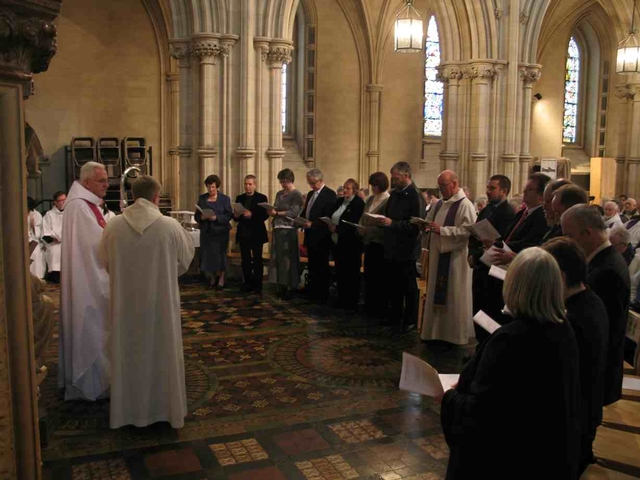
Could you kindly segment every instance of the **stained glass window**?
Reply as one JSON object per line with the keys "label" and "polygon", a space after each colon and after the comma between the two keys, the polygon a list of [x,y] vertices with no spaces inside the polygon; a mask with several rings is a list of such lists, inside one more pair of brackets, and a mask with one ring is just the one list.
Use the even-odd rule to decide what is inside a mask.
{"label": "stained glass window", "polygon": [[441,59],[440,55],[439,36],[435,17],[431,16],[428,24],[426,40],[425,80],[424,119],[424,136],[442,136],[443,89],[443,84],[436,79],[437,73],[436,67],[440,64]]}
{"label": "stained glass window", "polygon": [[282,76],[281,99],[281,115],[282,129],[282,133],[286,133],[288,129],[287,106],[288,108],[287,101],[288,96],[287,87],[287,65],[288,64],[284,63],[282,69]]}
{"label": "stained glass window", "polygon": [[575,143],[577,139],[578,108],[579,92],[580,70],[580,53],[574,37],[571,37],[569,42],[566,67],[565,82],[564,110],[563,127],[563,143]]}

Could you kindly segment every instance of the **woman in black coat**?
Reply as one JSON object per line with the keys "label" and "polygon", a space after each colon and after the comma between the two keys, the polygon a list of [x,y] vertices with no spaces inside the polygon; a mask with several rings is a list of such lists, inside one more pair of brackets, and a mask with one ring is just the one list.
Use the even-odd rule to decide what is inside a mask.
{"label": "woman in black coat", "polygon": [[201,262],[200,269],[207,277],[209,289],[221,290],[225,284],[225,276],[229,238],[230,222],[233,215],[230,198],[219,191],[221,180],[217,175],[209,175],[205,181],[207,192],[199,196],[197,204],[200,209],[196,211],[195,218],[200,227],[200,248]]}
{"label": "woman in black coat", "polygon": [[562,279],[557,263],[549,253],[535,247],[520,251],[508,269],[503,291],[506,307],[513,320],[497,330],[481,346],[477,354],[464,368],[457,386],[444,394],[441,411],[441,423],[451,452],[446,479],[539,479],[546,478],[576,480],[579,449],[579,353],[574,333],[565,316]]}
{"label": "woman in black coat", "polygon": [[357,194],[359,186],[355,179],[348,179],[344,184],[343,189],[344,195],[336,201],[331,218],[334,225],[330,227],[332,234],[334,256],[340,307],[355,310],[358,304],[360,287],[360,274],[362,250],[363,249],[362,240],[353,224],[358,224],[364,210],[364,202]]}

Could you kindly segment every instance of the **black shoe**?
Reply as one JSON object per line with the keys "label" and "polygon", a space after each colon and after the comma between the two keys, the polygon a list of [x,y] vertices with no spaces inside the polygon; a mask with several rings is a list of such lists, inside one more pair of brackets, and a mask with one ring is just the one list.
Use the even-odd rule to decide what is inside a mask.
{"label": "black shoe", "polygon": [[248,293],[252,291],[252,287],[250,284],[246,283],[242,285],[240,291],[244,293]]}
{"label": "black shoe", "polygon": [[225,285],[223,284],[221,285],[219,284],[215,286],[215,291],[222,291],[225,287]]}

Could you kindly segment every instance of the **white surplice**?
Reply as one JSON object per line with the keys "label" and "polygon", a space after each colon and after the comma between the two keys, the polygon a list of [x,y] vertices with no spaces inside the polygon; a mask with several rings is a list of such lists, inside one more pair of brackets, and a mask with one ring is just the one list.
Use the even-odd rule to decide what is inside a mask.
{"label": "white surplice", "polygon": [[[474,334],[472,315],[472,292],[471,288],[472,272],[467,262],[469,232],[462,226],[475,224],[476,214],[474,204],[466,198],[461,188],[459,192],[444,202],[435,217],[435,222],[439,225],[443,225],[448,212],[454,202],[463,199],[456,214],[454,226],[442,227],[439,235],[431,232],[429,246],[429,272],[426,302],[421,333],[421,339],[426,340],[442,340],[459,345],[465,345]],[[434,306],[434,298],[438,265],[440,254],[451,252],[449,276],[445,306]],[[427,216],[427,221],[434,221],[435,206]]]}
{"label": "white surplice", "polygon": [[107,345],[109,334],[108,315],[109,301],[109,279],[106,271],[99,262],[98,253],[102,230],[93,212],[86,201],[98,206],[102,200],[76,181],[70,189],[64,211],[62,233],[61,278],[59,356],[58,386],[65,389],[65,400],[78,399],[94,400],[108,393],[110,372],[107,351]]}
{"label": "white surplice", "polygon": [[187,271],[195,252],[192,240],[184,229],[176,220],[162,215],[156,205],[144,199],[138,200],[109,222],[103,233],[100,256],[110,275],[111,299],[110,303],[111,339],[110,355],[112,368],[110,427],[115,428],[130,424],[141,427],[160,421],[169,421],[173,428],[182,428],[187,407],[178,277]]}
{"label": "white surplice", "polygon": [[59,272],[61,267],[61,255],[62,225],[64,212],[53,206],[45,215],[43,221],[43,236],[49,236],[53,238],[53,242],[46,244],[45,249],[45,257],[47,265],[47,270],[50,272]]}
{"label": "white surplice", "polygon": [[28,237],[29,243],[36,241],[37,245],[30,256],[30,272],[41,279],[44,278],[46,271],[46,263],[44,253],[44,247],[42,243],[43,227],[43,217],[36,209],[28,213]]}

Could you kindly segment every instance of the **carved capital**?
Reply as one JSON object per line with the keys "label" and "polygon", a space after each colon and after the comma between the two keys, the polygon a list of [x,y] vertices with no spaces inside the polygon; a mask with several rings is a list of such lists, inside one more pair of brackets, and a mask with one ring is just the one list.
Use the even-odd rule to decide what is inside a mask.
{"label": "carved capital", "polygon": [[449,83],[450,80],[460,80],[463,76],[464,72],[462,68],[458,66],[439,66],[438,69],[437,79],[444,83]]}
{"label": "carved capital", "polygon": [[463,77],[471,79],[479,78],[483,79],[488,78],[493,78],[496,74],[496,70],[491,66],[483,65],[481,66],[476,65],[469,67],[465,68],[463,72]]}
{"label": "carved capital", "polygon": [[216,41],[196,41],[191,44],[189,51],[191,56],[203,58],[204,57],[219,57],[228,55],[229,50],[229,46],[222,46]]}
{"label": "carved capital", "polygon": [[526,86],[536,82],[540,79],[541,73],[540,69],[524,68],[519,68],[519,74],[520,78]]}
{"label": "carved capital", "polygon": [[283,45],[273,46],[273,45],[268,49],[267,59],[268,63],[274,68],[281,68],[282,65],[290,63],[292,59],[292,47]]}
{"label": "carved capital", "polygon": [[190,55],[190,50],[188,45],[184,44],[175,44],[170,46],[170,53],[171,57],[175,59],[180,60]]}
{"label": "carved capital", "polygon": [[622,100],[631,100],[635,97],[636,89],[630,86],[626,85],[620,85],[615,87],[615,93],[616,97]]}
{"label": "carved capital", "polygon": [[524,25],[528,22],[529,18],[529,14],[527,12],[523,11],[520,16],[520,22],[523,26]]}
{"label": "carved capital", "polygon": [[502,8],[498,7],[497,6],[494,10],[494,14],[496,19],[499,20],[503,17],[504,13],[504,11]]}
{"label": "carved capital", "polygon": [[[30,84],[32,74],[36,74],[47,70],[50,62],[57,51],[57,27],[52,23],[60,7],[59,2],[48,1],[44,6],[28,0],[23,4],[21,9],[16,8],[11,10],[6,7],[0,6],[0,76],[6,76]],[[30,89],[26,89],[25,93],[29,93]]]}

